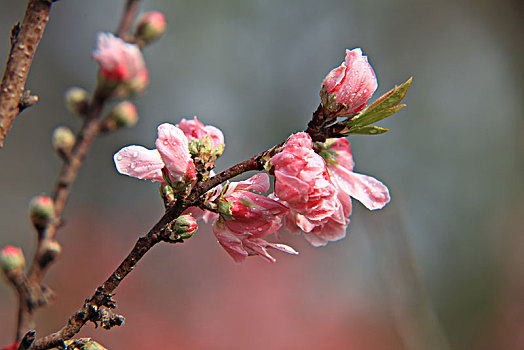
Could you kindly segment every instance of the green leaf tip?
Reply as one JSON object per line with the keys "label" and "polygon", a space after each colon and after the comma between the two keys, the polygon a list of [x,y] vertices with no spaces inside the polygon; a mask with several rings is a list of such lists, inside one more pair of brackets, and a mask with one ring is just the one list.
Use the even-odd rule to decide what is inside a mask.
{"label": "green leaf tip", "polygon": [[348,131],[346,136],[351,134],[368,135],[375,135],[382,134],[388,131],[389,131],[389,129],[376,126],[375,126],[367,125],[369,126],[354,127],[352,128]]}
{"label": "green leaf tip", "polygon": [[[395,86],[394,88],[387,92],[367,107],[354,118],[348,121],[346,125],[350,128],[347,134],[377,134],[386,132],[387,129],[377,127],[378,129],[372,128],[368,129],[364,127],[377,122],[390,116],[406,106],[405,104],[398,105],[405,96],[412,82],[412,76],[408,80],[399,86]],[[386,131],[376,131],[379,129],[384,129]]]}

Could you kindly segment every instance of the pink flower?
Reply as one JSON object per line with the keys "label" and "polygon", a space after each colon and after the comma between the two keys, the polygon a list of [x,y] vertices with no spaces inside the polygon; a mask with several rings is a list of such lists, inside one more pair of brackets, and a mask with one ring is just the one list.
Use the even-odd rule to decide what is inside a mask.
{"label": "pink flower", "polygon": [[218,241],[236,262],[240,262],[250,255],[259,255],[271,262],[277,261],[268,253],[266,247],[292,254],[298,254],[294,249],[286,245],[268,242],[261,238],[278,231],[281,226],[282,216],[288,211],[285,206],[270,198],[250,191],[265,192],[269,189],[269,177],[265,172],[256,175],[245,181],[229,184],[224,194],[218,201],[228,209],[213,225],[213,231]]}
{"label": "pink flower", "polygon": [[344,138],[338,138],[333,140],[329,148],[336,153],[336,164],[327,165],[339,190],[358,200],[370,210],[382,209],[390,200],[389,190],[384,184],[373,177],[353,172],[354,163],[352,157],[350,144],[348,140]]}
{"label": "pink flower", "polygon": [[139,82],[143,85],[148,79],[148,72],[141,52],[137,45],[126,43],[126,42],[110,33],[99,33],[97,40],[97,47],[91,56],[98,62],[102,76],[109,81],[130,83],[134,81]]}
{"label": "pink flower", "polygon": [[305,232],[309,232],[340,210],[340,204],[337,199],[337,190],[330,178],[324,159],[313,151],[311,138],[308,134],[301,132],[291,136],[285,144],[282,151],[271,159],[270,163],[274,166],[275,182],[275,194],[279,201],[290,209],[288,216],[292,217],[298,227]]}
{"label": "pink flower", "polygon": [[224,144],[224,137],[222,132],[217,128],[213,126],[207,125],[206,126],[195,117],[191,120],[183,118],[177,126],[181,129],[189,140],[194,139],[200,139],[206,135],[211,137],[214,142],[215,148],[217,145]]}
{"label": "pink flower", "polygon": [[365,106],[377,87],[377,81],[373,70],[367,59],[367,56],[363,56],[360,48],[352,50],[346,50],[346,54],[345,61],[338,67],[332,70],[324,79],[321,94],[322,100],[325,107],[331,112],[339,116],[349,115],[361,111]]}
{"label": "pink flower", "polygon": [[196,179],[195,168],[188,149],[188,141],[182,130],[173,125],[168,123],[164,123],[158,127],[158,137],[156,141],[157,149],[149,150],[141,146],[132,146],[124,147],[114,155],[114,162],[119,173],[141,179],[149,179],[155,181],[164,181],[161,170],[165,167],[170,181],[175,182],[190,182]]}

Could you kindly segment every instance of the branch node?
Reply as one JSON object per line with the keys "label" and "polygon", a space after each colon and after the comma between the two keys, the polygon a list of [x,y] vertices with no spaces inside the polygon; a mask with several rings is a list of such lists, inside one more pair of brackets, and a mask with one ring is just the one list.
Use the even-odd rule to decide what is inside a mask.
{"label": "branch node", "polygon": [[31,95],[31,94],[30,90],[25,90],[22,95],[19,102],[18,107],[20,112],[38,102],[40,98],[36,95]]}
{"label": "branch node", "polygon": [[33,330],[31,330],[26,333],[20,343],[18,350],[27,350],[31,346],[35,339],[35,333],[37,333]]}
{"label": "branch node", "polygon": [[11,32],[10,40],[11,46],[15,46],[14,45],[18,39],[20,31],[21,25],[20,27],[20,22],[18,22],[12,27]]}

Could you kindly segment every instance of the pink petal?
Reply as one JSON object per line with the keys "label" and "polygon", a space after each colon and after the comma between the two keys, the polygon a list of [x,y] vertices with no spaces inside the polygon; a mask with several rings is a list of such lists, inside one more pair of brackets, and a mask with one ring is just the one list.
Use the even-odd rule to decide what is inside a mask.
{"label": "pink petal", "polygon": [[221,223],[219,218],[214,224],[213,227],[213,231],[219,243],[234,260],[235,262],[239,263],[245,260],[248,255],[247,251],[243,247],[242,241],[239,238],[224,227],[222,221]]}
{"label": "pink petal", "polygon": [[267,173],[259,173],[246,180],[236,183],[235,190],[250,190],[263,193],[269,190],[270,184],[269,177]]}
{"label": "pink petal", "polygon": [[129,146],[123,148],[114,155],[114,161],[118,172],[122,174],[142,179],[148,179],[158,181],[163,181],[161,169],[165,166],[157,150],[155,149],[149,150],[141,146]]}
{"label": "pink petal", "polygon": [[349,171],[343,167],[339,166],[334,167],[333,174],[341,189],[352,197],[358,200],[370,210],[382,209],[390,200],[389,190],[384,184],[373,177]]}
{"label": "pink petal", "polygon": [[191,160],[188,148],[188,141],[182,130],[173,125],[165,122],[158,127],[158,136],[156,143],[157,148],[167,169],[172,177],[172,180],[178,181],[182,179],[189,169],[188,164]]}

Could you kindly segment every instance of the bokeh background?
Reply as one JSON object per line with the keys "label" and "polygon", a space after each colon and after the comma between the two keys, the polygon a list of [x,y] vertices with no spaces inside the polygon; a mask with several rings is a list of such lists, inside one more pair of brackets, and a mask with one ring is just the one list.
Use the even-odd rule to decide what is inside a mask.
{"label": "bokeh background", "polygon": [[[64,248],[62,257],[44,281],[59,294],[55,305],[37,312],[38,336],[57,330],[117,265],[138,238],[162,216],[163,208],[155,185],[116,174],[111,156],[124,145],[137,144],[153,147],[157,124],[195,115],[225,131],[227,151],[217,165],[219,171],[285,139],[289,134],[303,129],[319,102],[318,92],[324,75],[343,60],[345,48],[362,47],[380,80],[376,97],[413,75],[414,81],[406,99],[407,107],[382,125],[392,130],[383,136],[355,136],[351,138],[357,171],[375,176],[389,185],[393,201],[381,212],[369,212],[357,203],[346,240],[313,249],[301,237],[285,236],[284,241],[300,251],[300,256],[277,255],[276,265],[254,257],[239,266],[220,248],[205,225],[183,246],[156,246],[117,291],[118,311],[127,317],[126,326],[108,332],[86,325],[80,335],[93,337],[112,349],[524,349],[524,221],[523,62],[524,6],[520,0],[325,0],[146,0],[141,9],[164,11],[169,28],[165,38],[147,48],[145,54],[152,80],[148,91],[136,101],[140,115],[138,126],[98,139],[84,164],[65,213],[67,224],[57,235]],[[90,57],[97,32],[115,30],[125,1],[63,0],[53,6],[51,19],[33,64],[27,87],[40,96],[40,102],[18,117],[0,154],[0,245],[17,244],[31,257],[36,242],[27,217],[27,202],[34,195],[51,190],[61,163],[52,151],[50,136],[54,127],[65,124],[76,130],[80,124],[63,106],[63,91],[73,84],[93,90],[97,65]],[[0,346],[11,342],[15,329],[16,299],[7,284],[0,284]],[[10,27],[23,16],[24,1],[0,1],[0,57],[7,57]]]}

